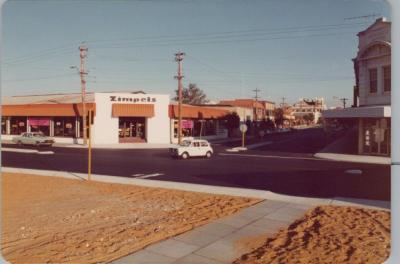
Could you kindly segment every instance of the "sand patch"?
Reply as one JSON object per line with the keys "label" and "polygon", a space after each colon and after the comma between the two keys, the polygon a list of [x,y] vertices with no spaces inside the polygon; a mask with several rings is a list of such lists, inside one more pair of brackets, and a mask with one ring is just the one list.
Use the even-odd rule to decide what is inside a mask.
{"label": "sand patch", "polygon": [[230,215],[261,200],[254,199],[195,193],[163,189],[65,179],[61,178],[7,173],[2,173],[2,239],[1,248],[3,256],[12,263],[106,263],[131,253],[153,243],[189,230],[197,226],[205,224],[220,217]]}
{"label": "sand patch", "polygon": [[389,257],[390,251],[390,213],[385,211],[365,209],[356,207],[324,206],[320,206],[309,211],[305,216],[266,240],[263,245],[252,252],[244,255],[239,259],[234,262],[235,264],[252,263],[305,263],[309,264],[313,263],[317,264],[324,263],[349,263],[353,264],[360,263],[373,263],[380,264]]}

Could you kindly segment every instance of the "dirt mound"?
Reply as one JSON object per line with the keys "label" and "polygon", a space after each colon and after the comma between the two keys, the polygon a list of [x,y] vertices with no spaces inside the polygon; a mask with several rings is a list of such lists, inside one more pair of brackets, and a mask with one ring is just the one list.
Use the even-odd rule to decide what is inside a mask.
{"label": "dirt mound", "polygon": [[65,179],[61,178],[3,173],[2,178],[2,239],[1,248],[3,256],[12,263],[105,263],[134,252],[148,245],[183,232],[216,219],[236,212],[259,201],[255,199],[196,193],[163,189]]}
{"label": "dirt mound", "polygon": [[250,253],[243,256],[234,262],[235,264],[250,263],[305,263],[309,264],[313,263],[317,264],[326,263],[349,263],[353,264],[360,263],[375,263],[379,264],[388,258],[390,251],[390,213],[385,211],[373,210],[354,207],[324,206],[320,206],[308,212],[303,218],[296,221],[287,228],[282,230],[272,237],[266,240],[264,245]]}

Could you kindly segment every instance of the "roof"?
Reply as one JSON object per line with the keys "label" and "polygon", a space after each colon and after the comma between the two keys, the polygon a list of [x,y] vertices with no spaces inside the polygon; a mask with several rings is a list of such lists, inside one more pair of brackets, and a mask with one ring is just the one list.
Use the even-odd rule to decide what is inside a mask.
{"label": "roof", "polygon": [[242,107],[253,108],[257,106],[257,107],[264,108],[264,105],[259,101],[257,101],[253,99],[236,99],[234,100],[221,100],[219,103],[219,104],[224,105],[241,106]]}
{"label": "roof", "polygon": [[[27,95],[4,97],[2,99],[2,105],[14,105],[37,104],[69,104],[80,103],[82,102],[81,93],[59,93],[55,94],[51,94],[31,95]],[[85,102],[90,103],[94,103],[94,92],[87,92],[85,98]],[[143,91],[125,92],[114,91],[112,92],[98,92],[101,93],[118,93],[145,94]]]}
{"label": "roof", "polygon": [[[230,113],[230,111],[223,109],[219,109],[201,106],[183,105],[182,106],[182,117],[185,118],[205,119],[216,118],[220,118]],[[172,118],[177,118],[178,116],[178,105],[174,104],[170,104],[172,105],[169,105],[169,117]]]}
{"label": "roof", "polygon": [[385,16],[380,18],[376,19],[376,21],[366,29],[358,33],[357,36],[359,36],[365,34],[366,32],[370,30],[377,25],[381,23],[382,23],[386,24],[391,25],[391,22],[386,20]]}
{"label": "roof", "polygon": [[335,109],[322,111],[322,116],[325,118],[369,118],[367,117],[376,118],[391,117],[391,106],[367,106],[363,107],[357,107],[341,109]]}

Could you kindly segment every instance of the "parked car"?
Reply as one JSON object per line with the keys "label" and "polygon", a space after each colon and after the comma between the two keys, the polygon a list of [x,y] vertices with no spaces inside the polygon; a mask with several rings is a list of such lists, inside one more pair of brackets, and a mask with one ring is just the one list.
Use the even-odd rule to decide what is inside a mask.
{"label": "parked car", "polygon": [[55,141],[51,138],[47,137],[42,133],[38,132],[26,132],[24,133],[23,133],[19,136],[13,137],[12,140],[13,142],[18,144],[19,145],[26,145],[45,146],[49,146],[53,145]]}
{"label": "parked car", "polygon": [[176,147],[170,148],[170,151],[171,155],[175,157],[179,157],[183,159],[186,159],[190,157],[203,157],[210,158],[213,154],[213,150],[209,142],[205,140],[185,140],[179,145],[174,146]]}

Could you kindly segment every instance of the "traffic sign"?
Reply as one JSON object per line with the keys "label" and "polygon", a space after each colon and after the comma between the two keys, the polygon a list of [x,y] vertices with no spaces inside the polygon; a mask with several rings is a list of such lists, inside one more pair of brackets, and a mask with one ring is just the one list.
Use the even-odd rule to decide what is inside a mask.
{"label": "traffic sign", "polygon": [[248,129],[246,124],[241,124],[240,127],[240,131],[244,133],[248,130],[246,129]]}

